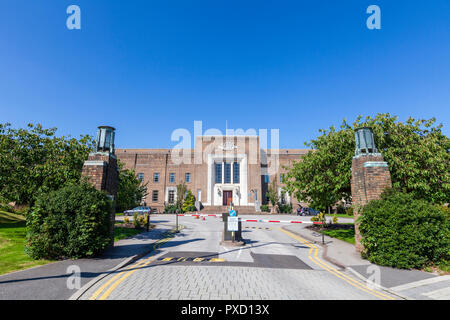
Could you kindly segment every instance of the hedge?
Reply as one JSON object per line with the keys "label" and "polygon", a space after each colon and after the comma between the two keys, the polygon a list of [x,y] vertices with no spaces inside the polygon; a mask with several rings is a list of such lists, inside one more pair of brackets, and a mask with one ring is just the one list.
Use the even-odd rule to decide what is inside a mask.
{"label": "hedge", "polygon": [[74,259],[96,255],[106,248],[111,241],[110,224],[111,201],[106,194],[97,190],[86,182],[67,186],[47,194],[38,195],[34,208],[27,215],[27,238],[26,251],[32,258],[39,259],[43,258],[52,259],[70,258]]}
{"label": "hedge", "polygon": [[414,199],[412,195],[390,190],[382,195],[380,200],[372,201],[362,208],[360,221],[360,230],[364,247],[363,257],[376,264],[380,265],[406,269],[415,268],[422,268],[427,265],[443,261],[449,259],[449,222],[446,214],[441,208],[426,201]]}

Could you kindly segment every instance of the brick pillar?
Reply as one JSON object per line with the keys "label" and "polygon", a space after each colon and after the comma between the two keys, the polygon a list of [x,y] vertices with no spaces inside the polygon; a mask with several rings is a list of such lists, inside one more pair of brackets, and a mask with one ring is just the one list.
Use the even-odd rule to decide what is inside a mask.
{"label": "brick pillar", "polygon": [[382,155],[378,153],[372,154],[364,154],[353,157],[352,164],[352,176],[351,180],[352,202],[354,211],[355,227],[355,240],[356,250],[359,252],[363,251],[364,247],[361,243],[361,236],[359,230],[359,225],[356,221],[360,214],[361,208],[363,206],[372,200],[378,199],[385,188],[391,187],[391,178],[387,162],[384,162]]}
{"label": "brick pillar", "polygon": [[83,163],[82,176],[87,178],[90,183],[99,191],[104,191],[113,199],[113,208],[110,217],[111,243],[113,246],[114,240],[115,207],[115,200],[117,195],[118,183],[118,172],[117,159],[115,155],[108,152],[98,152],[89,154],[88,160]]}

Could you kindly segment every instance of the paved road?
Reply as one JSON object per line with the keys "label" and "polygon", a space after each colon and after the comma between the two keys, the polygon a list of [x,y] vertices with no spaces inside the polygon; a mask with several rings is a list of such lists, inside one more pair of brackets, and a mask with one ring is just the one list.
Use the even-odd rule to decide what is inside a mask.
{"label": "paved road", "polygon": [[[349,273],[331,264],[320,259],[322,253],[320,248],[306,241],[293,233],[281,229],[279,224],[269,223],[243,223],[243,236],[247,244],[243,247],[225,247],[220,245],[223,226],[220,218],[207,217],[205,221],[188,217],[180,217],[179,222],[185,227],[181,232],[156,244],[154,253],[144,257],[134,264],[116,272],[105,278],[83,294],[80,299],[284,299],[393,299],[388,293],[372,289]],[[153,222],[160,220],[174,222],[175,217],[167,215],[152,215]],[[308,221],[309,217],[283,216],[269,218],[284,220],[296,219]]]}

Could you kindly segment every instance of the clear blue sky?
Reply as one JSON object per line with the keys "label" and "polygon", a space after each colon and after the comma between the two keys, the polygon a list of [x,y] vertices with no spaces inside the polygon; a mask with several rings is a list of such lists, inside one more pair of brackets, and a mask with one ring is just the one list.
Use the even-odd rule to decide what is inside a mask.
{"label": "clear blue sky", "polygon": [[[14,127],[23,127],[29,122],[38,122],[47,127],[57,126],[59,134],[95,134],[97,124],[107,124],[117,127],[116,147],[134,147],[153,148],[175,146],[169,139],[173,130],[179,128],[193,129],[193,120],[202,120],[204,129],[217,128],[224,130],[226,119],[230,128],[280,128],[280,147],[302,149],[304,142],[316,136],[319,128],[340,124],[343,118],[353,120],[358,114],[373,115],[379,112],[390,112],[404,120],[410,115],[417,118],[438,118],[448,136],[450,115],[450,1],[365,0],[327,1],[179,0],[83,0],[59,1],[0,0],[0,122],[11,122]],[[66,8],[71,4],[80,5],[82,12],[82,30],[69,31],[66,27]],[[382,15],[382,30],[366,29],[366,8],[372,4],[380,5]]]}

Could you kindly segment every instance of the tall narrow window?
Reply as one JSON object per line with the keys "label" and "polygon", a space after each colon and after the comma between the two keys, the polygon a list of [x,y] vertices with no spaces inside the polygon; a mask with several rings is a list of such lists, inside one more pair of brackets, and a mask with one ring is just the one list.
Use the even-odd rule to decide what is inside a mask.
{"label": "tall narrow window", "polygon": [[185,176],[185,180],[187,183],[191,182],[191,174],[190,173],[186,173]]}
{"label": "tall narrow window", "polygon": [[158,200],[158,190],[153,190],[152,193],[152,200],[153,202],[157,202]]}
{"label": "tall narrow window", "polygon": [[171,183],[175,183],[175,173],[170,173],[169,176],[169,182]]}
{"label": "tall narrow window", "polygon": [[144,179],[144,173],[138,173],[138,179],[141,181],[145,180]]}
{"label": "tall narrow window", "polygon": [[224,164],[224,183],[231,183],[231,164],[226,162]]}
{"label": "tall narrow window", "polygon": [[240,166],[238,162],[234,162],[233,165],[233,183],[235,184],[239,184],[240,182]]}
{"label": "tall narrow window", "polygon": [[264,175],[264,183],[270,183],[270,179],[269,175]]}
{"label": "tall narrow window", "polygon": [[175,190],[169,190],[168,197],[168,201],[171,205],[172,204],[175,202]]}
{"label": "tall narrow window", "polygon": [[153,181],[154,183],[158,183],[159,181],[159,173],[154,173],[153,177]]}
{"label": "tall narrow window", "polygon": [[215,163],[215,182],[218,183],[222,183],[222,163]]}

